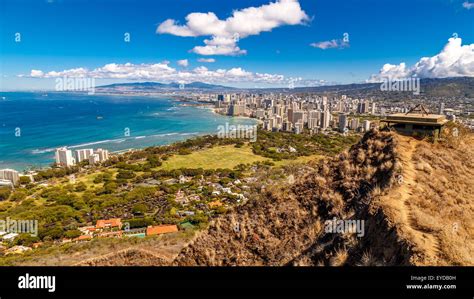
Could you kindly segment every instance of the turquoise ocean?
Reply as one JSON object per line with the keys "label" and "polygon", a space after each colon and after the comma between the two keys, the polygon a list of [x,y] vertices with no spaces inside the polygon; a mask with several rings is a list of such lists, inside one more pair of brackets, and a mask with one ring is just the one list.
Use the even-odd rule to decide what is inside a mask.
{"label": "turquoise ocean", "polygon": [[256,124],[253,119],[229,117],[215,114],[209,108],[182,105],[177,100],[165,97],[101,95],[97,94],[93,95],[70,93],[0,92],[0,168],[11,168],[19,170],[49,166],[54,162],[54,152],[57,147],[66,146],[73,150],[84,148],[103,148],[113,152],[168,144],[201,135],[217,134],[218,125]]}

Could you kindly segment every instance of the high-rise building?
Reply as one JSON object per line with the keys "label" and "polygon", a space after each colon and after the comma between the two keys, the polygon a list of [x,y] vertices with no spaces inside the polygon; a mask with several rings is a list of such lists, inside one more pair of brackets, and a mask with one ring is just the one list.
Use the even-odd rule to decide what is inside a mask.
{"label": "high-rise building", "polygon": [[233,105],[230,105],[228,114],[232,116],[237,116],[245,114],[245,105],[235,104],[231,104]]}
{"label": "high-rise building", "polygon": [[19,175],[18,171],[11,169],[1,169],[0,172],[0,180],[10,181],[13,185],[17,185],[19,182]]}
{"label": "high-rise building", "polygon": [[321,112],[316,110],[311,110],[310,112],[309,110],[308,118],[314,118],[319,120],[320,118]]}
{"label": "high-rise building", "polygon": [[294,129],[293,127],[294,133],[299,134],[303,132],[303,128],[304,124],[301,122],[296,122],[294,125]]}
{"label": "high-rise building", "polygon": [[321,128],[324,129],[328,128],[330,125],[331,117],[331,113],[327,110],[323,112],[322,117],[320,124]]}
{"label": "high-rise building", "polygon": [[263,109],[257,109],[256,112],[256,118],[260,118],[260,119],[265,117],[265,110]]}
{"label": "high-rise building", "polygon": [[73,156],[72,151],[67,149],[66,147],[64,147],[56,149],[55,156],[56,164],[63,167],[70,167],[74,165],[75,165],[75,160]]}
{"label": "high-rise building", "polygon": [[278,106],[277,114],[282,117],[285,116],[285,107],[283,106]]}
{"label": "high-rise building", "polygon": [[95,151],[94,150],[94,154],[97,154],[100,162],[103,162],[109,159],[109,152],[110,151],[99,148]]}
{"label": "high-rise building", "polygon": [[341,113],[340,115],[339,113],[339,130],[340,132],[344,132],[348,125],[348,116],[345,114]]}
{"label": "high-rise building", "polygon": [[358,103],[357,106],[357,112],[358,114],[362,114],[364,109],[364,103]]}
{"label": "high-rise building", "polygon": [[349,126],[351,130],[357,130],[357,129],[359,126],[359,119],[357,118],[353,118],[352,120],[351,118],[350,125],[351,126]]}
{"label": "high-rise building", "polygon": [[273,106],[273,100],[269,99],[267,99],[263,101],[263,104],[265,108],[269,108]]}
{"label": "high-rise building", "polygon": [[444,102],[441,102],[440,105],[438,114],[442,115],[444,114],[444,110],[445,106]]}
{"label": "high-rise building", "polygon": [[311,129],[316,128],[318,125],[318,119],[316,118],[309,118],[308,121],[308,128]]}
{"label": "high-rise building", "polygon": [[96,164],[100,162],[100,159],[98,154],[93,154],[89,156],[88,161],[89,159],[89,164],[92,165]]}
{"label": "high-rise building", "polygon": [[293,114],[292,122],[295,123],[299,123],[297,122],[304,123],[304,112],[302,111],[294,111]]}
{"label": "high-rise building", "polygon": [[291,122],[287,121],[285,122],[283,122],[282,126],[282,130],[286,132],[291,132],[293,127]]}
{"label": "high-rise building", "polygon": [[76,157],[76,162],[78,163],[82,161],[86,160],[90,157],[89,156],[93,154],[93,149],[80,149],[75,151]]}
{"label": "high-rise building", "polygon": [[292,123],[294,123],[293,118],[294,109],[293,108],[289,108],[287,113],[288,115],[288,121]]}
{"label": "high-rise building", "polygon": [[282,110],[283,107],[279,105],[276,105],[272,107],[272,111],[274,115],[278,115],[282,116],[282,112],[285,110]]}
{"label": "high-rise building", "polygon": [[368,120],[364,120],[363,124],[363,128],[365,132],[369,131],[371,126],[371,122]]}
{"label": "high-rise building", "polygon": [[376,113],[376,103],[374,102],[372,102],[371,113],[374,114]]}

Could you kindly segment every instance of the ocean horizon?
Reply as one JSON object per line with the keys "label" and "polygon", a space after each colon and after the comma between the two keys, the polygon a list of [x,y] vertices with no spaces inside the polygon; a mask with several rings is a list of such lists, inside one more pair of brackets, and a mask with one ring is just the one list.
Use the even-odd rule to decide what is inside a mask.
{"label": "ocean horizon", "polygon": [[204,107],[182,106],[178,100],[163,96],[90,95],[74,93],[16,92],[0,92],[0,168],[11,168],[17,170],[25,170],[50,166],[54,161],[55,148],[66,146],[73,150],[88,148],[102,148],[114,152],[164,145],[207,134],[216,134],[219,125],[255,124],[256,120],[245,118],[219,115]]}

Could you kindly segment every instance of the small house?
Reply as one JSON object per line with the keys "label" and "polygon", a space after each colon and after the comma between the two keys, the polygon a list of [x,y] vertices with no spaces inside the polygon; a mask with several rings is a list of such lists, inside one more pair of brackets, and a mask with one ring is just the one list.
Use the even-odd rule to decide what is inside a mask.
{"label": "small house", "polygon": [[158,225],[156,226],[148,226],[146,232],[146,234],[147,236],[152,235],[156,235],[168,233],[178,232],[178,228],[177,225]]}

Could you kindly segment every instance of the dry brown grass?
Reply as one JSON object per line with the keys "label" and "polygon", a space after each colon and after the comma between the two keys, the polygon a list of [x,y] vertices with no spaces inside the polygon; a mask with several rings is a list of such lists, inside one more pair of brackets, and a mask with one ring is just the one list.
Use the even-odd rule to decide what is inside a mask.
{"label": "dry brown grass", "polygon": [[332,256],[329,260],[329,265],[332,266],[343,266],[346,262],[348,258],[349,255],[347,249],[341,248],[339,248],[334,252]]}
{"label": "dry brown grass", "polygon": [[382,266],[385,264],[379,260],[374,256],[370,250],[365,250],[367,251],[364,251],[361,258],[360,259],[359,263],[357,263],[357,266]]}
{"label": "dry brown grass", "polygon": [[474,139],[473,135],[469,135],[462,140],[458,141],[454,147],[448,148],[443,144],[435,145],[422,143],[417,149],[413,159],[424,167],[416,172],[417,189],[415,188],[409,202],[409,206],[413,214],[413,225],[420,230],[432,234],[438,241],[437,263],[441,264],[456,265],[474,265]]}
{"label": "dry brown grass", "polygon": [[416,141],[412,138],[399,136],[399,140],[402,162],[404,181],[401,187],[396,188],[383,198],[381,205],[398,228],[401,237],[405,239],[413,246],[412,250],[414,254],[410,261],[416,265],[474,265],[474,138],[472,134],[463,133],[462,137],[453,142],[448,139],[441,143],[435,144],[423,141]]}

